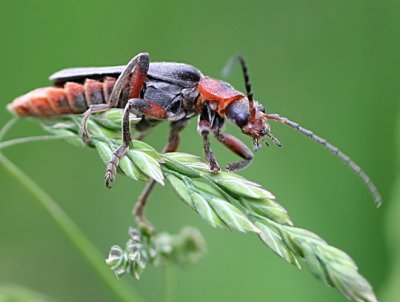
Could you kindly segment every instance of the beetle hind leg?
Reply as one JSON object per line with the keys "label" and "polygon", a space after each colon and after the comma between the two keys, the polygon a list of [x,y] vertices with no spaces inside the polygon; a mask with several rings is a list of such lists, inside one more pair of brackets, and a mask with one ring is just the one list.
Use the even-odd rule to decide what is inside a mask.
{"label": "beetle hind leg", "polygon": [[134,98],[138,98],[146,78],[149,67],[149,57],[148,53],[140,53],[130,60],[124,69],[119,76],[111,92],[108,102],[110,105],[110,107],[116,107],[120,99],[123,90],[129,83],[129,99]]}
{"label": "beetle hind leg", "polygon": [[113,87],[109,97],[105,99],[105,104],[96,104],[90,105],[83,115],[83,122],[81,132],[83,142],[88,145],[92,145],[88,132],[88,123],[89,119],[93,113],[98,113],[106,111],[117,106],[121,98],[122,92],[124,88],[128,87],[129,91],[129,98],[135,98],[139,97],[142,88],[145,80],[146,79],[149,66],[149,57],[148,53],[140,53],[130,60],[119,76],[115,83],[111,84]]}
{"label": "beetle hind leg", "polygon": [[88,129],[88,122],[90,118],[93,113],[97,113],[104,112],[110,109],[110,108],[109,104],[98,104],[94,105],[91,105],[83,114],[83,120],[81,130],[81,135],[83,142],[87,145],[92,146],[92,143],[89,136]]}
{"label": "beetle hind leg", "polygon": [[128,150],[132,140],[131,133],[129,117],[131,108],[129,101],[124,109],[122,127],[123,144],[116,149],[112,154],[111,158],[107,165],[105,177],[105,184],[107,188],[111,188],[114,181],[118,166],[121,158],[125,155]]}
{"label": "beetle hind leg", "polygon": [[[115,84],[108,100],[108,104],[110,108],[117,106],[120,100],[122,91],[128,82],[129,88],[129,97],[130,99],[139,97],[148,72],[149,64],[149,55],[146,53],[140,53],[130,60],[123,71],[122,71]],[[128,150],[132,140],[129,115],[134,106],[132,100],[128,100],[124,110],[123,119],[122,132],[123,144],[114,151],[108,164],[105,176],[105,183],[106,187],[111,188],[112,184],[115,180],[116,170],[120,160]]]}

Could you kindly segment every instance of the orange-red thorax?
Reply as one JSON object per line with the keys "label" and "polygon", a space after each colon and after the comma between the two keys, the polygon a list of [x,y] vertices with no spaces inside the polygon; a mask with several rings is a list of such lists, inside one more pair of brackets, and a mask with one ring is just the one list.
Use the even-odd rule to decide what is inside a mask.
{"label": "orange-red thorax", "polygon": [[225,110],[231,103],[244,98],[246,96],[239,91],[235,89],[229,84],[223,81],[214,79],[209,77],[203,77],[198,84],[198,88],[200,95],[199,100],[196,106],[196,111],[200,113],[202,106],[203,108],[204,103],[208,103],[211,107],[211,109],[217,112],[220,116],[225,116]]}

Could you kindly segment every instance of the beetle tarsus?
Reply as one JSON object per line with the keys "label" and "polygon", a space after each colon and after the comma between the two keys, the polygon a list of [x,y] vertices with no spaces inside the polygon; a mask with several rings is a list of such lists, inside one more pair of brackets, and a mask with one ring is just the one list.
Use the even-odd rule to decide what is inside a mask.
{"label": "beetle tarsus", "polygon": [[120,159],[125,155],[129,148],[129,145],[124,144],[117,148],[113,153],[111,159],[107,165],[105,176],[105,184],[107,188],[111,188],[115,179],[116,174],[118,165],[119,165]]}
{"label": "beetle tarsus", "polygon": [[87,146],[91,146],[93,145],[90,139],[88,131],[88,121],[91,115],[91,108],[90,108],[84,112],[83,115],[83,119],[81,129],[81,134],[82,140]]}
{"label": "beetle tarsus", "polygon": [[211,149],[210,146],[210,142],[208,136],[208,134],[203,134],[203,147],[204,153],[206,160],[209,164],[210,170],[210,172],[215,173],[219,172],[221,170],[219,165],[216,160],[214,153]]}
{"label": "beetle tarsus", "polygon": [[83,114],[83,120],[81,130],[81,136],[84,143],[89,146],[93,146],[93,143],[90,139],[90,137],[88,131],[88,123],[90,118],[93,113],[97,113],[104,112],[110,109],[110,108],[109,104],[94,104],[96,105],[91,105]]}
{"label": "beetle tarsus", "polygon": [[121,158],[125,155],[128,150],[132,140],[131,135],[130,128],[130,124],[129,115],[131,106],[129,101],[125,108],[123,115],[122,130],[123,144],[116,149],[113,153],[111,158],[107,166],[105,177],[105,184],[107,188],[111,188],[113,183],[115,179],[116,172]]}
{"label": "beetle tarsus", "polygon": [[209,162],[210,168],[210,172],[215,173],[217,173],[221,171],[221,170],[218,163],[217,162],[215,158],[216,157],[211,157]]}
{"label": "beetle tarsus", "polygon": [[236,162],[229,164],[228,164],[226,168],[228,172],[234,172],[243,169],[248,166],[251,162],[253,160],[249,159],[247,160],[248,159]]}

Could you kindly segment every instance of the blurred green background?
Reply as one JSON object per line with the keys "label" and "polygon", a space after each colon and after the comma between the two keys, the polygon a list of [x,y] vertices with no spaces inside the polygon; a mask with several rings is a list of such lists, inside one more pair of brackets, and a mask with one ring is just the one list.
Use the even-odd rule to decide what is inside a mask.
{"label": "blurred green background", "polygon": [[[254,164],[240,174],[264,185],[274,193],[289,212],[296,225],[312,230],[334,245],[349,253],[358,264],[361,272],[373,285],[379,297],[383,297],[395,259],[389,244],[399,237],[386,235],[388,228],[395,229],[400,214],[390,198],[398,165],[395,159],[395,128],[399,102],[400,2],[387,0],[289,1],[187,1],[14,1],[0,0],[0,98],[2,108],[15,97],[37,87],[49,85],[47,78],[51,73],[66,67],[114,65],[124,64],[139,51],[149,51],[152,61],[176,61],[190,63],[207,75],[218,77],[226,61],[236,52],[242,52],[248,59],[256,98],[264,104],[269,112],[276,112],[295,120],[339,146],[366,170],[381,191],[385,204],[377,211],[367,190],[351,172],[328,152],[295,131],[278,124],[272,125],[274,133],[285,146],[281,149],[273,147],[258,152]],[[176,270],[176,301],[345,301],[343,297],[314,279],[307,269],[299,271],[274,255],[254,236],[212,229],[176,197],[170,187],[156,187],[148,208],[148,216],[158,229],[175,232],[187,224],[199,227],[208,242],[208,255],[199,265]],[[13,283],[34,289],[59,301],[114,301],[114,297],[48,216],[6,171],[0,166],[1,209],[0,214],[0,283]],[[105,256],[111,245],[126,242],[128,225],[132,225],[131,209],[144,184],[120,176],[112,191],[103,187],[104,167],[94,150],[77,148],[62,142],[24,144],[3,152],[53,196]],[[129,278],[122,279],[149,301],[162,301],[164,282],[163,269],[149,268],[139,282]],[[203,154],[194,119],[184,133],[180,150],[199,155]],[[24,120],[15,127],[10,136],[17,137],[44,133],[35,122]],[[161,150],[169,127],[164,124],[153,131],[146,141]],[[212,147],[223,164],[236,158],[215,142]],[[244,85],[238,68],[228,80],[241,90]],[[4,108],[0,113],[1,125],[12,117]],[[236,128],[228,127],[228,131],[240,135]]]}

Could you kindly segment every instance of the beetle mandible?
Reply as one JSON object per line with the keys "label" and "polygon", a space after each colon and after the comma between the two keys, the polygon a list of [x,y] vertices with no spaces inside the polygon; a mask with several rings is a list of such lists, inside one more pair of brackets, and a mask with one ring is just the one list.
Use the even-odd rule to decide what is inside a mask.
{"label": "beetle mandible", "polygon": [[[210,145],[209,136],[214,135],[216,139],[230,150],[240,156],[242,160],[227,165],[227,171],[235,171],[246,167],[253,159],[253,152],[236,137],[223,133],[222,128],[226,119],[240,128],[242,132],[252,138],[253,149],[258,150],[261,146],[261,142],[267,143],[265,136],[280,147],[280,142],[271,133],[268,120],[281,122],[297,130],[323,146],[335,155],[356,173],[367,186],[377,204],[381,204],[381,197],[376,187],[364,171],[352,160],[335,146],[294,122],[277,114],[266,113],[263,105],[254,100],[246,62],[241,55],[234,56],[225,70],[229,72],[236,61],[240,63],[244,77],[246,95],[235,89],[226,82],[205,76],[196,68],[188,64],[165,62],[150,62],[148,53],[139,53],[125,66],[83,68],[71,68],[62,70],[49,77],[56,86],[36,89],[14,100],[7,108],[17,116],[33,116],[40,117],[83,113],[82,137],[85,144],[91,144],[87,129],[88,120],[93,113],[104,112],[111,108],[124,108],[122,127],[123,144],[115,150],[107,166],[105,181],[107,187],[111,187],[114,180],[119,162],[128,150],[132,140],[128,114],[133,113],[142,119],[135,127],[139,134],[135,139],[142,139],[147,131],[161,121],[166,120],[171,122],[169,137],[163,152],[172,152],[177,150],[179,143],[179,135],[189,119],[196,115],[199,116],[197,129],[203,140],[203,150],[211,172],[219,172],[220,168]],[[150,181],[141,195],[136,206],[136,216],[143,219],[143,208],[155,182]]]}

